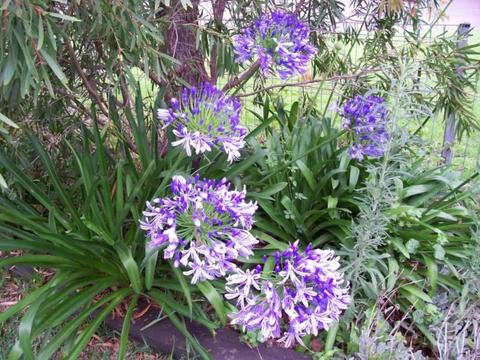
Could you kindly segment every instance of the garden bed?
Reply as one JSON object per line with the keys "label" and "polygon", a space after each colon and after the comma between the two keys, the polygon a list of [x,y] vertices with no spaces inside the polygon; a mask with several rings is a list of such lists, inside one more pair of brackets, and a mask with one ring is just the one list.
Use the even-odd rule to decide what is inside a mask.
{"label": "garden bed", "polygon": [[[237,332],[229,328],[223,328],[216,330],[214,334],[205,327],[196,323],[185,321],[186,328],[199,342],[215,360],[252,360],[257,359],[270,360],[303,360],[311,358],[296,351],[275,346],[269,347],[264,344],[260,344],[256,347],[252,347],[241,341]],[[179,359],[189,355],[187,340],[168,319],[158,320],[160,314],[158,308],[151,308],[138,319],[132,321],[130,329],[130,339],[141,344],[145,343],[152,349],[161,354],[172,354],[175,359]],[[123,319],[117,316],[110,315],[103,324],[110,329],[120,333],[122,329]],[[32,276],[32,268],[24,266],[16,266],[9,269],[14,277],[28,279]],[[140,301],[137,308],[143,308],[148,304],[144,301]]]}

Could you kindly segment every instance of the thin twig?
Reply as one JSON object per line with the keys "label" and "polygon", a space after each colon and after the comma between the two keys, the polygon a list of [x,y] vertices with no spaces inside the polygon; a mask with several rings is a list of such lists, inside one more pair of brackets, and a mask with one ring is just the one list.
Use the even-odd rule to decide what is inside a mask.
{"label": "thin twig", "polygon": [[249,68],[238,76],[235,77],[229,80],[222,90],[223,91],[225,92],[236,86],[241,84],[248,79],[258,70],[260,66],[260,62],[258,60],[252,64],[250,68]]}
{"label": "thin twig", "polygon": [[363,76],[380,71],[382,70],[378,68],[372,68],[370,69],[366,68],[357,73],[353,74],[342,75],[338,75],[327,78],[323,78],[304,81],[288,83],[278,84],[273,85],[265,87],[261,89],[249,93],[239,94],[235,96],[240,97],[246,97],[251,96],[267,91],[277,88],[292,87],[303,87],[308,85],[327,81],[331,81],[353,79],[357,79]]}
{"label": "thin twig", "polygon": [[131,97],[129,89],[125,79],[125,77],[122,73],[122,75],[120,75],[120,87],[123,99],[122,107],[130,107],[131,103]]}
{"label": "thin twig", "polygon": [[83,83],[90,95],[95,101],[98,105],[101,111],[105,116],[109,116],[107,107],[105,105],[102,99],[98,93],[95,87],[89,80],[83,70],[77,58],[73,49],[67,40],[65,46],[73,62],[77,72],[82,80]]}

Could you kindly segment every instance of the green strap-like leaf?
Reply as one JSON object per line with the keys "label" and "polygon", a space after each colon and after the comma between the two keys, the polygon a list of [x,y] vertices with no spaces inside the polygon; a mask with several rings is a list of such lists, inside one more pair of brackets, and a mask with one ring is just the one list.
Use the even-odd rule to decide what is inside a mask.
{"label": "green strap-like leaf", "polygon": [[79,336],[75,342],[72,349],[66,358],[66,360],[73,360],[77,359],[95,332],[97,328],[101,325],[104,320],[113,310],[125,297],[125,295],[121,293],[117,292],[115,298],[97,315],[91,323]]}
{"label": "green strap-like leaf", "polygon": [[123,321],[122,329],[119,343],[119,347],[117,357],[118,360],[122,360],[125,359],[126,352],[127,350],[130,327],[132,321],[133,313],[136,307],[138,299],[138,295],[134,295],[131,300],[126,313],[125,317]]}
{"label": "green strap-like leaf", "polygon": [[54,336],[42,350],[37,355],[36,360],[49,360],[51,357],[65,341],[70,336],[80,327],[93,312],[105,304],[112,301],[119,303],[127,296],[130,291],[129,289],[121,289],[104,297],[100,300],[90,306],[87,307],[82,311]]}
{"label": "green strap-like leaf", "polygon": [[6,116],[0,112],[0,121],[4,122],[7,125],[14,128],[18,128],[18,125]]}
{"label": "green strap-like leaf", "polygon": [[137,264],[133,258],[131,251],[124,243],[117,242],[114,246],[119,256],[125,270],[128,275],[131,285],[135,293],[138,294],[141,292],[142,288],[140,276],[139,269]]}
{"label": "green strap-like leaf", "polygon": [[227,321],[227,314],[226,316],[227,310],[224,305],[222,297],[209,281],[204,281],[202,282],[198,282],[196,285],[208,300],[214,309],[222,324],[225,325]]}

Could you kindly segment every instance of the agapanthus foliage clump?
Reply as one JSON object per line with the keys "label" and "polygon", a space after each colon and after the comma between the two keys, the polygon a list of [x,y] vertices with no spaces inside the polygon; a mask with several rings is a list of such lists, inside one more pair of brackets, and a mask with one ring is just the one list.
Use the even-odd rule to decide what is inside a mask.
{"label": "agapanthus foliage clump", "polygon": [[378,158],[384,156],[385,146],[389,138],[387,127],[388,115],[388,111],[384,99],[378,96],[370,95],[365,97],[359,95],[347,101],[343,107],[341,114],[344,118],[343,127],[351,132],[353,140],[349,150],[349,154],[352,159],[362,160],[365,156],[373,158]]}
{"label": "agapanthus foliage clump", "polygon": [[269,72],[277,72],[281,79],[285,79],[293,75],[306,73],[308,65],[316,50],[309,42],[310,30],[308,25],[299,20],[296,15],[281,11],[273,11],[272,13],[264,15],[254,22],[251,27],[243,29],[241,33],[234,38],[234,47],[237,61],[243,63],[253,60],[258,60],[261,72],[266,75]]}
{"label": "agapanthus foliage clump", "polygon": [[183,273],[192,276],[192,283],[221,277],[237,268],[234,262],[238,257],[249,257],[252,253],[253,246],[258,242],[249,231],[254,221],[253,217],[258,205],[253,202],[245,202],[246,191],[230,190],[230,183],[223,179],[219,181],[194,177],[186,179],[181,176],[173,176],[171,183],[172,196],[168,198],[157,198],[147,204],[147,209],[143,212],[144,218],[140,224],[141,228],[147,232],[150,248],[164,247],[163,251],[164,259],[173,259],[173,264],[177,267],[181,265],[189,269]]}
{"label": "agapanthus foliage clump", "polygon": [[289,246],[284,252],[275,254],[275,264],[273,270],[269,271],[259,265],[255,269],[243,271],[237,268],[236,273],[227,277],[226,290],[226,298],[230,300],[235,299],[239,310],[232,315],[232,324],[241,326],[246,331],[260,331],[262,340],[275,339],[289,347],[297,342],[303,344],[301,337],[309,334],[316,335],[323,329],[327,330],[332,323],[338,320],[340,315],[347,307],[350,301],[348,286],[344,285],[343,274],[339,271],[340,263],[332,250],[313,249],[310,244],[303,252],[298,249],[298,241]]}
{"label": "agapanthus foliage clump", "polygon": [[237,98],[225,95],[221,90],[208,83],[204,83],[198,88],[183,89],[180,101],[176,98],[170,99],[170,109],[159,109],[156,114],[164,127],[170,126],[174,127],[173,133],[179,140],[172,142],[172,146],[182,146],[189,157],[192,155],[192,147],[197,155],[211,151],[214,146],[227,154],[229,163],[237,160],[240,156],[240,149],[244,147],[245,143],[244,139],[247,134],[247,129],[240,125],[241,104]]}

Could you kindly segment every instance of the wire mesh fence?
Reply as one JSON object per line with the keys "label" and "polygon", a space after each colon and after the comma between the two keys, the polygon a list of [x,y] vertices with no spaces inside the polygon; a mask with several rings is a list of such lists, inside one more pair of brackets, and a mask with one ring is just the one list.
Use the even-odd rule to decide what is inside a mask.
{"label": "wire mesh fence", "polygon": [[[334,80],[317,83],[294,86],[281,87],[279,80],[272,76],[264,81],[262,86],[266,88],[273,87],[269,92],[274,95],[279,95],[287,108],[296,101],[304,99],[315,99],[315,104],[326,116],[338,121],[336,103],[342,95],[335,92],[336,85]],[[478,130],[471,129],[470,133],[457,137],[452,147],[453,154],[452,165],[455,170],[464,172],[464,176],[468,176],[476,170],[480,159],[480,134]],[[418,134],[425,143],[433,160],[440,164],[442,160],[440,155],[444,146],[443,138],[445,129],[444,111],[440,108],[434,112],[424,128]],[[425,26],[419,30],[420,36],[424,36],[424,42],[430,44],[434,42],[436,38],[444,36],[451,36],[458,30],[458,24],[439,24],[431,26]],[[339,31],[343,32],[352,29],[358,32],[361,40],[365,40],[372,36],[368,29],[361,30],[362,22],[350,21],[338,24]],[[479,93],[480,85],[478,74],[475,78],[475,85],[473,90],[469,90],[469,95],[472,113],[478,119],[480,115]],[[408,32],[412,30],[407,27],[398,28],[392,40],[393,44],[400,46],[405,44]],[[480,43],[480,32],[474,29],[469,36],[469,44]],[[352,48],[352,57],[357,60],[362,54],[363,48],[361,44]],[[255,126],[257,121],[255,117],[247,114],[244,120],[249,127]],[[243,98],[244,103],[247,107],[256,107],[252,96]],[[308,74],[306,78],[293,79],[293,83],[309,80]],[[253,87],[251,85],[243,91],[247,93],[253,91]]]}

